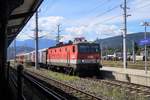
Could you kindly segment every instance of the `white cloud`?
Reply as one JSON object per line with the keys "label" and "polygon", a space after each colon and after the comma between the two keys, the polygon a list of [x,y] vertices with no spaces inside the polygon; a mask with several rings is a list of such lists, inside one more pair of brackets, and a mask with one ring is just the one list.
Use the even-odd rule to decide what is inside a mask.
{"label": "white cloud", "polygon": [[65,28],[67,29],[65,30],[67,34],[63,37],[65,38],[61,40],[64,41],[62,40],[67,40],[65,41],[72,39],[76,37],[84,37],[88,40],[94,40],[98,37],[102,38],[103,37],[109,37],[114,36],[122,34],[121,33],[118,27],[114,25],[107,25],[99,24],[101,25],[93,24],[92,25],[86,26],[77,26]]}
{"label": "white cloud", "polygon": [[[73,38],[78,37],[83,37],[83,36],[88,40],[93,40],[97,38],[97,37],[104,38],[119,35],[121,35],[120,26],[122,26],[123,18],[122,13],[123,15],[123,11],[121,8],[117,8],[119,9],[115,10],[108,14],[98,17],[88,17],[77,19],[65,19],[64,17],[60,16],[53,16],[43,17],[39,18],[39,29],[41,29],[42,30],[39,35],[42,36],[46,36],[42,38],[51,39],[56,39],[57,27],[58,24],[62,24],[62,28],[63,30],[60,34],[64,37],[60,40],[63,41],[73,40]],[[141,22],[141,21],[145,19],[149,19],[150,17],[149,9],[150,9],[150,1],[148,0],[133,0],[128,3],[129,10],[127,10],[129,15],[130,13],[131,15],[132,16],[128,17],[128,22],[137,21]],[[33,17],[29,23],[28,23],[26,28],[19,34],[17,38],[19,40],[21,40],[32,39],[28,36],[30,36],[34,33],[31,30],[35,28],[35,20]],[[115,19],[115,16],[119,16],[117,17]],[[119,22],[120,24],[120,25],[118,24]]]}
{"label": "white cloud", "polygon": [[16,39],[18,40],[16,41],[23,41],[27,40],[32,39],[29,35],[30,34],[19,34]]}
{"label": "white cloud", "polygon": [[[42,37],[48,39],[54,39],[55,41],[56,37],[57,29],[57,25],[62,23],[65,26],[63,30],[65,30],[64,31],[60,33],[63,37],[62,36],[61,41],[65,41],[72,40],[76,37],[84,37],[88,40],[94,40],[98,37],[106,37],[115,36],[119,34],[120,34],[119,29],[118,27],[112,24],[98,24],[98,19],[89,20],[85,19],[73,20],[68,20],[61,16],[48,16],[50,17],[45,17],[39,18],[39,30],[42,30],[39,33],[39,37]],[[34,35],[33,29],[35,28],[35,20],[33,17],[29,23],[28,23],[26,28],[18,35],[17,40],[19,41],[23,41],[28,39],[32,39],[31,37],[35,36]]]}
{"label": "white cloud", "polygon": [[85,26],[82,26],[78,27],[74,27],[66,28],[66,30],[64,31],[75,34],[80,36],[81,35],[86,32],[86,27]]}
{"label": "white cloud", "polygon": [[128,19],[130,20],[128,21],[134,21],[138,20],[139,21],[147,19],[149,19],[150,17],[149,8],[150,10],[150,1],[148,0],[133,0],[129,6],[131,8],[128,10],[131,15]]}
{"label": "white cloud", "polygon": [[[56,35],[56,30],[58,29],[56,29],[58,24],[61,24],[64,19],[63,17],[59,16],[51,16],[47,17],[43,17],[39,18],[39,37],[42,37],[48,39],[53,39],[56,37],[55,33]],[[33,39],[30,37],[34,37],[34,34],[33,30],[35,30],[35,18],[33,17],[26,26],[21,33],[17,36],[17,40],[20,41],[28,40],[29,39]]]}

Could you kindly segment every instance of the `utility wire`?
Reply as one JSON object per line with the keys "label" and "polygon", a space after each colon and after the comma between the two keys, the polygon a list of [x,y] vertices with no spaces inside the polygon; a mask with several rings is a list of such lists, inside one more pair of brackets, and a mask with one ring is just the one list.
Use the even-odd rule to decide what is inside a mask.
{"label": "utility wire", "polygon": [[113,7],[110,9],[109,9],[102,13],[97,15],[96,17],[99,17],[104,15],[114,10],[115,9],[120,7],[120,3],[119,5],[117,5]]}
{"label": "utility wire", "polygon": [[[120,5],[124,2],[121,2],[121,3],[109,9],[102,13],[97,15],[96,17],[99,17],[104,15],[120,7]],[[132,0],[128,0],[127,3],[130,3],[131,1]]]}
{"label": "utility wire", "polygon": [[137,8],[136,9],[144,8],[150,5],[150,3],[147,4]]}
{"label": "utility wire", "polygon": [[89,11],[92,12],[96,10],[96,9],[102,7],[111,0],[107,0],[103,2],[99,4],[99,5]]}
{"label": "utility wire", "polygon": [[104,20],[101,22],[98,23],[102,23],[110,21],[119,17],[122,17],[122,15],[116,15],[118,16],[114,16]]}
{"label": "utility wire", "polygon": [[[121,15],[116,15],[118,16],[114,16],[107,19],[101,22],[98,23],[100,23],[107,22],[117,18],[123,16]],[[137,8],[139,9],[140,8],[144,8],[150,5],[150,3],[145,5],[144,5],[140,7]],[[133,12],[132,10],[131,12]],[[128,1],[129,3],[129,0]]]}
{"label": "utility wire", "polygon": [[106,5],[104,4],[108,4],[110,0],[102,0],[104,1],[100,1],[102,2],[97,4],[97,5],[90,9],[86,11],[85,10],[80,12],[80,13],[89,15],[97,11],[98,11],[98,9],[102,8],[102,7]]}

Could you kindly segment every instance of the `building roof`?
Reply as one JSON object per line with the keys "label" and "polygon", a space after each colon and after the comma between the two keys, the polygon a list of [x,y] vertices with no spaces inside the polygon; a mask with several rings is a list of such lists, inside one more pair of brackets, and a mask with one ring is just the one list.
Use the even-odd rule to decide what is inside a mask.
{"label": "building roof", "polygon": [[10,45],[10,44],[13,40],[19,33],[23,28],[32,16],[36,11],[38,7],[39,7],[43,0],[24,0],[23,4],[15,9],[14,9],[9,18],[8,23],[7,31],[8,37],[8,45]]}

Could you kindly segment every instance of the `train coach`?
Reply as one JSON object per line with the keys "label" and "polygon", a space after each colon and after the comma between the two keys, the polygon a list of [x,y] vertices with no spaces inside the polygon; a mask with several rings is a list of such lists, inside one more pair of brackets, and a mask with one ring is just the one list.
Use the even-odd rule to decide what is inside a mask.
{"label": "train coach", "polygon": [[31,53],[21,53],[17,55],[16,54],[16,59],[17,63],[21,63],[21,64],[25,63],[30,62],[30,55],[29,54]]}
{"label": "train coach", "polygon": [[[39,66],[45,66],[47,59],[47,49],[49,48],[46,48],[38,50],[38,60]],[[33,66],[35,63],[35,51],[31,51],[33,52],[30,52],[30,56],[32,64]]]}

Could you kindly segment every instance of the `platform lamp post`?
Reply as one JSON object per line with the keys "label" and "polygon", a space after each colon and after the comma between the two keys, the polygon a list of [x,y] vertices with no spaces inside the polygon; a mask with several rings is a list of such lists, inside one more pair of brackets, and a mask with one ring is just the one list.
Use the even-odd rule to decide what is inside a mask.
{"label": "platform lamp post", "polygon": [[[144,50],[145,62],[145,72],[147,75],[147,47],[146,42],[144,46]],[[147,32],[147,26],[150,26],[150,22],[142,22],[141,25],[144,26],[144,31],[145,29],[144,36],[145,41],[147,38],[146,36]]]}

